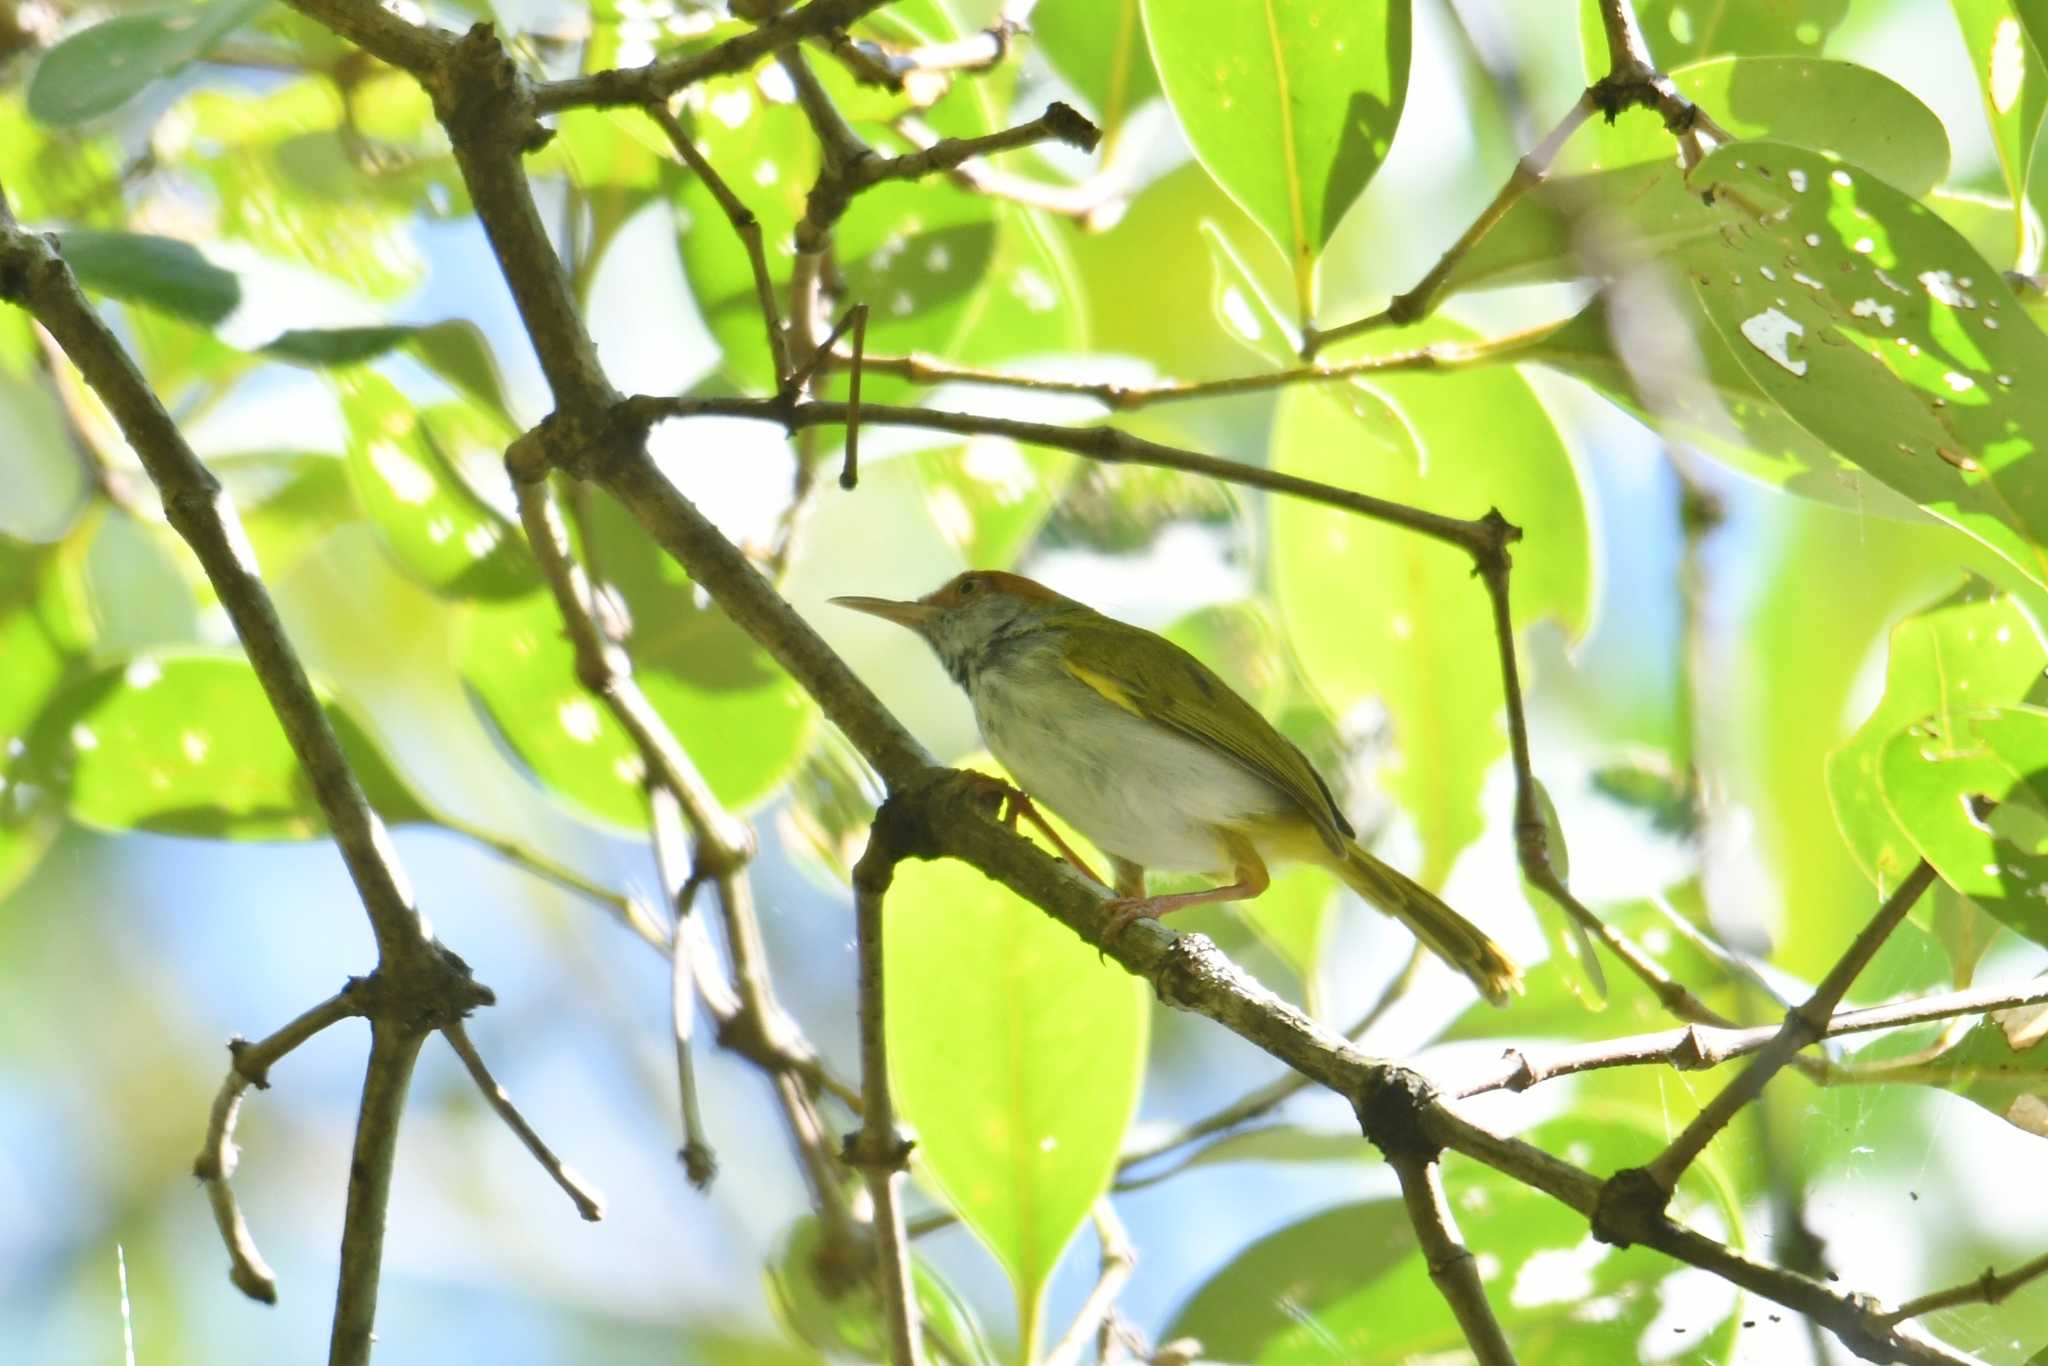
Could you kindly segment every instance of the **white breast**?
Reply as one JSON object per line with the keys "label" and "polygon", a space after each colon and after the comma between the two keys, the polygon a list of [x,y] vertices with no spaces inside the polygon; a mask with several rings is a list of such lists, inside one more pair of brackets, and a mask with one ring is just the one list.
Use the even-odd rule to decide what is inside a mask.
{"label": "white breast", "polygon": [[1216,824],[1285,811],[1293,804],[1279,789],[1195,740],[1123,710],[1066,673],[1048,654],[1011,661],[1003,671],[977,672],[969,691],[987,747],[1031,797],[1052,809],[1105,852],[1162,871],[1228,873],[1233,859],[1212,831]]}

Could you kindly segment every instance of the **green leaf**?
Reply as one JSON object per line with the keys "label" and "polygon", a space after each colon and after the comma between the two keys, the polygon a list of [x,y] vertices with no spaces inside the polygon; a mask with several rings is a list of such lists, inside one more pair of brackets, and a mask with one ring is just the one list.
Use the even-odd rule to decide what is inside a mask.
{"label": "green leaf", "polygon": [[1628,309],[1617,324],[1614,301],[1604,294],[1566,323],[1532,341],[1523,355],[1583,382],[1664,435],[1698,449],[1732,469],[1768,486],[1867,515],[1917,521],[1926,518],[1916,505],[1821,442],[1763,394],[1717,329],[1681,300],[1649,299],[1648,307]]}
{"label": "green leaf", "polygon": [[263,572],[273,583],[286,575],[299,558],[337,528],[362,518],[342,458],[307,452],[252,452],[212,458],[207,463],[231,494]]}
{"label": "green leaf", "polygon": [[[1747,56],[1772,53],[1816,55],[1850,11],[1850,0],[1773,0],[1752,4],[1700,4],[1695,0],[1637,0],[1634,8],[1655,64],[1667,70],[1675,66],[1726,53]],[[1611,64],[1597,0],[1581,0],[1581,30],[1589,79],[1605,76]]]}
{"label": "green leaf", "polygon": [[[1379,1198],[1336,1207],[1290,1225],[1254,1243],[1210,1278],[1176,1314],[1164,1337],[1198,1338],[1205,1358],[1258,1364],[1331,1363],[1372,1366],[1461,1357],[1469,1350],[1464,1335],[1433,1284],[1400,1200]],[[1487,1297],[1520,1358],[1531,1362],[1636,1360],[1638,1343],[1661,1307],[1660,1283],[1672,1272],[1669,1261],[1648,1248],[1613,1249],[1590,1238],[1584,1217],[1518,1181],[1453,1155],[1443,1167],[1449,1204],[1462,1238],[1480,1258]],[[1531,1142],[1602,1171],[1641,1162],[1656,1152],[1663,1135],[1661,1115],[1609,1104],[1541,1126],[1525,1137]],[[1670,1359],[1692,1363],[1727,1360],[1737,1327],[1732,1309],[1719,1309],[1710,1332],[1691,1322],[1687,1350]],[[1679,1207],[1713,1206],[1739,1227],[1740,1210],[1717,1171],[1691,1171],[1680,1186]]]}
{"label": "green leaf", "polygon": [[[1909,196],[1920,197],[1948,177],[1950,145],[1940,118],[1909,90],[1880,73],[1855,63],[1814,57],[1723,57],[1680,67],[1669,74],[1680,93],[1707,111],[1737,139],[1774,141],[1830,154],[1877,176]],[[1635,110],[1612,126],[1596,121],[1580,155],[1591,152],[1593,166],[1607,167],[1675,159],[1675,140],[1653,111]]]}
{"label": "green leaf", "polygon": [[[1451,290],[1597,275],[1610,278],[1641,261],[1663,257],[1682,245],[1709,239],[1723,228],[1726,212],[1705,212],[1676,161],[1673,139],[1653,115],[1636,110],[1610,128],[1600,124],[1568,147],[1560,170],[1515,203],[1500,223],[1454,268],[1446,283]],[[1882,75],[1855,64],[1814,58],[1721,58],[1670,72],[1675,85],[1743,139],[1765,139],[1830,154],[1867,170],[1911,196],[1925,194],[1947,174],[1948,139],[1939,118],[1911,93]]]}
{"label": "green leaf", "polygon": [[2048,584],[2048,469],[2036,447],[2048,427],[2048,395],[2026,378],[2048,373],[2048,340],[2020,307],[1999,273],[1925,206],[1869,176],[1818,154],[1780,145],[1750,143],[1721,148],[1695,169],[1694,187],[1743,208],[1741,223],[1686,253],[1693,293],[1758,386],[1813,434],[1934,514],[1991,547],[2036,581]]}
{"label": "green leaf", "polygon": [[214,43],[260,11],[268,0],[215,0],[201,5],[176,5],[119,15],[67,37],[45,53],[30,80],[27,96],[28,111],[44,124],[55,126],[77,123],[119,107],[151,83],[203,55]]}
{"label": "green leaf", "polygon": [[349,97],[323,75],[311,74],[260,93],[244,89],[196,91],[178,104],[167,124],[180,130],[176,164],[214,193],[219,232],[279,261],[293,262],[376,298],[394,300],[423,282],[428,264],[415,234],[415,214],[439,204],[452,209],[464,192],[445,143],[430,139],[422,129],[424,106],[413,117],[413,125],[380,138],[368,124],[375,116],[375,81],[352,86]]}
{"label": "green leaf", "polygon": [[[629,643],[636,679],[721,801],[734,808],[750,807],[777,789],[808,747],[816,712],[805,695],[721,610],[698,603],[692,583],[617,505],[607,499],[591,502],[588,536],[597,563],[634,627]],[[457,634],[457,664],[465,684],[511,750],[541,784],[594,819],[644,832],[647,816],[643,767],[636,750],[603,705],[579,684],[556,605],[544,592],[498,605],[480,604]]]}
{"label": "green leaf", "polygon": [[949,860],[903,864],[887,901],[884,934],[887,992],[887,1043],[900,1110],[916,1133],[915,1171],[941,1189],[948,1203],[1004,1265],[1017,1296],[1026,1359],[1035,1359],[1040,1299],[1045,1282],[1092,1203],[1108,1189],[1142,1081],[1149,1005],[1143,982],[1108,964],[1069,930],[963,863]]}
{"label": "green leaf", "polygon": [[[2043,63],[2042,28],[2048,27],[2048,9],[2011,4],[2006,0],[1951,0],[1981,95],[2000,169],[2008,194],[2017,203],[2026,198],[2029,165],[2048,105],[2048,64]],[[2024,244],[2024,226],[2016,220],[2006,262],[2014,261]],[[2024,23],[2030,7],[2039,25],[2029,37]]]}
{"label": "green leaf", "polygon": [[885,182],[858,196],[843,217],[835,234],[849,300],[868,302],[867,346],[879,354],[913,350],[951,354],[947,346],[959,334],[984,280],[991,274],[998,251],[998,207],[985,196],[963,194],[941,181]]}
{"label": "green leaf", "polygon": [[1103,132],[1105,145],[1111,145],[1132,110],[1161,92],[1146,40],[1140,0],[1041,0],[1031,12],[1031,30],[1039,51],[1051,67],[1085,99]]}
{"label": "green leaf", "polygon": [[1315,264],[1336,226],[1384,160],[1405,102],[1410,64],[1410,0],[1233,0],[1195,6],[1175,0],[1145,0],[1146,31],[1165,92],[1196,156],[1221,186],[1258,222],[1285,255],[1295,281],[1300,322],[1313,315]]}
{"label": "green leaf", "polygon": [[1294,364],[1299,355],[1301,340],[1298,327],[1282,316],[1252,267],[1230,241],[1220,225],[1206,219],[1199,225],[1212,265],[1211,304],[1219,332],[1235,340],[1265,364],[1282,367]]}
{"label": "green leaf", "polygon": [[2048,711],[2024,706],[1982,711],[1939,713],[1887,739],[1878,758],[1882,795],[1890,813],[1945,882],[2011,928],[2038,943],[2048,944],[2048,765]]}
{"label": "green leaf", "polygon": [[1043,523],[1075,460],[1070,454],[1019,445],[1005,438],[977,437],[963,446],[912,455],[933,523],[960,552],[962,564],[977,566],[1008,566],[1017,562]]}
{"label": "green leaf", "polygon": [[[795,1225],[779,1261],[770,1268],[768,1278],[775,1303],[791,1331],[804,1343],[821,1352],[878,1362],[887,1356],[888,1342],[879,1287],[872,1277],[853,1276],[850,1286],[826,1282],[847,1277],[847,1269],[831,1266],[817,1218],[808,1215]],[[968,1303],[923,1258],[912,1256],[911,1269],[923,1332],[951,1348],[946,1358],[981,1366],[994,1366],[998,1359],[989,1347]]]}
{"label": "green leaf", "polygon": [[1837,821],[1859,865],[1887,895],[1918,863],[1921,851],[1885,804],[1882,760],[1891,741],[1909,725],[1933,715],[1947,730],[1952,713],[2022,701],[2048,662],[2048,647],[2037,624],[2017,599],[1973,578],[1943,599],[1892,627],[1884,694],[1860,727],[1827,761],[1828,791]]}
{"label": "green leaf", "polygon": [[[759,221],[779,308],[785,307],[795,225],[804,214],[805,198],[818,173],[818,145],[798,107],[764,101],[749,76],[714,78],[693,88],[686,104],[689,131],[708,161],[726,175],[734,192]],[[774,380],[749,257],[711,192],[692,175],[677,194],[676,224],[683,272],[706,324],[723,349],[726,375],[753,392],[773,392]],[[887,301],[871,300],[871,307],[880,313]]]}
{"label": "green leaf", "polygon": [[1194,1168],[1243,1162],[1287,1162],[1292,1163],[1357,1162],[1373,1154],[1358,1132],[1316,1130],[1282,1124],[1229,1132],[1178,1154],[1173,1161],[1137,1176],[1123,1175],[1115,1187],[1120,1192],[1150,1187]]}
{"label": "green leaf", "polygon": [[1943,1087],[1979,1105],[2026,1132],[2048,1139],[2048,1012],[2048,1007],[2037,1005],[1985,1015],[1951,1047],[1925,1061],[1905,1064],[1897,1074],[1900,1080],[1913,1080]]}
{"label": "green leaf", "polygon": [[[1398,760],[1384,776],[1386,789],[1415,819],[1424,850],[1418,880],[1440,887],[1458,853],[1483,829],[1478,797],[1487,768],[1506,750],[1493,620],[1485,592],[1464,552],[1399,529],[1293,498],[1272,501],[1271,558],[1277,603],[1306,675],[1340,717],[1367,698],[1379,698],[1390,715]],[[1586,620],[1591,574],[1586,518],[1574,470],[1548,416],[1520,376],[1505,368],[1377,378],[1372,388],[1289,389],[1280,400],[1273,441],[1278,469],[1452,515],[1477,516],[1494,506],[1528,533],[1517,551],[1511,595],[1519,625],[1551,616],[1576,631]],[[1517,433],[1516,459],[1498,458],[1501,431]]]}
{"label": "green leaf", "polygon": [[370,372],[355,372],[337,379],[349,430],[348,468],[359,502],[395,559],[411,576],[435,593],[454,598],[508,599],[529,593],[541,582],[522,535],[505,515],[471,489],[460,471],[473,460],[496,467],[514,432],[501,421],[469,403],[444,403],[418,409],[388,381]]}
{"label": "green leaf", "polygon": [[[27,765],[37,780],[62,793],[72,818],[98,828],[245,840],[310,839],[325,831],[324,816],[251,666],[240,656],[156,653],[137,655],[83,677],[59,694],[37,722],[28,745]],[[365,729],[338,702],[322,704],[371,803],[391,825],[435,819],[392,768]]]}
{"label": "green leaf", "polygon": [[190,243],[169,237],[114,231],[72,229],[56,234],[60,251],[82,286],[126,302],[136,303],[209,327],[224,321],[241,302],[240,277],[210,262]]}
{"label": "green leaf", "polygon": [[288,330],[258,349],[263,355],[316,368],[335,368],[363,364],[403,347],[449,383],[509,423],[512,417],[494,356],[480,328],[466,319],[452,319],[425,325],[396,324],[337,328]]}
{"label": "green leaf", "polygon": [[0,898],[4,898],[37,864],[59,827],[60,808],[25,774],[18,771],[14,756],[24,748],[35,720],[51,699],[79,671],[83,652],[91,643],[91,625],[78,578],[78,561],[93,529],[82,523],[63,543],[36,546],[0,536],[0,660],[6,663],[0,671]]}

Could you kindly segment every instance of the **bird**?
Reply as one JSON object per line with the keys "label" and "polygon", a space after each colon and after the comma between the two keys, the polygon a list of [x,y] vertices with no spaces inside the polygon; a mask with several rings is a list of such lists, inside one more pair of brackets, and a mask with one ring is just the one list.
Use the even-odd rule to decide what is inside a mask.
{"label": "bird", "polygon": [[[962,573],[915,601],[841,595],[830,602],[906,627],[924,640],[971,701],[982,738],[1025,795],[1048,807],[1110,857],[1114,881],[1106,943],[1130,923],[1205,903],[1252,900],[1267,889],[1274,863],[1306,862],[1328,869],[1366,900],[1400,920],[1423,944],[1467,977],[1487,1000],[1500,1006],[1522,990],[1521,970],[1497,943],[1426,888],[1363,849],[1328,786],[1302,751],[1197,658],[1160,635],[1111,617],[1019,574],[978,568]],[[1230,877],[1230,881],[1196,891],[1146,895],[1146,869]]]}

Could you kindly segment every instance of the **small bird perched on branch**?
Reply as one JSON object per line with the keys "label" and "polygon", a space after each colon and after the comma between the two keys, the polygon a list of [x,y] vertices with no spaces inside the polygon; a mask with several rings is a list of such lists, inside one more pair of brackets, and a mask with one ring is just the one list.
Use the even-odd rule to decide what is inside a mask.
{"label": "small bird perched on branch", "polygon": [[[833,602],[907,627],[923,638],[970,697],[986,745],[1029,796],[1045,803],[1112,858],[1116,892],[1110,936],[1129,922],[1208,902],[1253,899],[1267,889],[1272,862],[1305,861],[1329,869],[1364,898],[1402,921],[1421,942],[1466,976],[1495,1005],[1521,990],[1521,970],[1494,941],[1431,892],[1362,849],[1327,785],[1298,748],[1194,656],[1155,633],[1118,621],[1020,575],[977,569],[914,601],[838,596]],[[1145,869],[1233,874],[1231,883],[1193,892],[1147,896]]]}

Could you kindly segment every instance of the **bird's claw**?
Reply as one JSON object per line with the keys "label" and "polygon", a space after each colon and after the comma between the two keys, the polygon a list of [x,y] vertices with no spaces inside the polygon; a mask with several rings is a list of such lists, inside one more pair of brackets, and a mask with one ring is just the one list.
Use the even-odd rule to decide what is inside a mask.
{"label": "bird's claw", "polygon": [[1034,804],[1028,794],[1012,785],[987,775],[975,774],[976,778],[982,779],[1001,802],[997,818],[1011,830],[1015,831],[1020,816],[1027,820],[1047,838],[1061,857],[1085,876],[1103,886],[1109,886],[1079,854],[1074,851]]}
{"label": "bird's claw", "polygon": [[[1101,936],[1101,945],[1105,946],[1116,939],[1132,924],[1139,920],[1158,919],[1168,909],[1155,897],[1120,897],[1103,904],[1109,918]],[[1099,957],[1105,955],[1105,949],[1099,946]]]}

